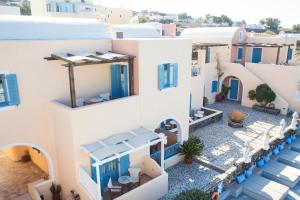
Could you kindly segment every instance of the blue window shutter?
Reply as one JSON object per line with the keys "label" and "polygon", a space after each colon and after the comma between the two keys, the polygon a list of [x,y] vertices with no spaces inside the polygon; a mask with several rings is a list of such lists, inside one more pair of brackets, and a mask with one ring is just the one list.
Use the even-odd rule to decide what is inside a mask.
{"label": "blue window shutter", "polygon": [[192,115],[192,93],[190,93],[190,97],[189,108],[189,114]]}
{"label": "blue window shutter", "polygon": [[158,66],[158,86],[159,90],[165,89],[164,88],[164,64],[163,66],[162,64]]}
{"label": "blue window shutter", "polygon": [[121,66],[117,64],[113,64],[112,66],[111,64],[111,93],[112,99],[116,99],[121,97],[121,85],[120,74],[121,72],[120,68]]}
{"label": "blue window shutter", "polygon": [[289,49],[288,52],[288,60],[291,60],[292,58],[293,53],[293,49]]}
{"label": "blue window shutter", "polygon": [[210,63],[211,62],[210,59],[210,52],[211,54],[210,49],[211,48],[207,48],[205,60],[205,63]]}
{"label": "blue window shutter", "polygon": [[243,56],[243,48],[238,48],[238,60],[241,60]]}
{"label": "blue window shutter", "polygon": [[20,104],[20,100],[19,95],[18,86],[16,74],[8,74],[10,75],[6,75],[5,77],[7,85],[6,89],[7,89],[6,93],[8,97],[8,104],[11,105],[18,105]]}
{"label": "blue window shutter", "polygon": [[125,83],[125,88],[124,95],[125,97],[129,96],[129,90],[128,92],[129,88],[129,84],[128,79],[129,81],[128,74],[128,66],[125,66],[124,69]]}
{"label": "blue window shutter", "polygon": [[174,79],[174,87],[177,87],[178,85],[178,64],[176,63],[173,64],[174,70],[173,68],[174,77],[173,75]]}
{"label": "blue window shutter", "polygon": [[213,80],[215,81],[212,81],[212,90],[213,94],[215,92],[217,92],[217,81]]}

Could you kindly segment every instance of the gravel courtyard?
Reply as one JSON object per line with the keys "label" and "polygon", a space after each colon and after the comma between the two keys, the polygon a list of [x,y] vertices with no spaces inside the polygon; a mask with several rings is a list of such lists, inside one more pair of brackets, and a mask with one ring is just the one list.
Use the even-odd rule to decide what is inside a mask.
{"label": "gravel courtyard", "polygon": [[185,190],[194,189],[207,190],[210,186],[210,185],[219,173],[215,171],[202,166],[197,162],[195,161],[190,165],[188,165],[183,162],[181,162],[176,165],[171,167],[166,170],[169,176],[169,192],[163,197],[159,200],[171,200],[175,198],[178,194]]}
{"label": "gravel courtyard", "polygon": [[[261,147],[263,132],[268,128],[272,128],[270,135],[271,138],[277,135],[279,131],[279,122],[284,118],[289,126],[291,119],[282,115],[277,116],[265,113],[255,111],[250,108],[244,107],[238,103],[229,101],[224,101],[226,102],[212,104],[207,107],[223,111],[223,120],[220,121],[199,129],[192,133],[190,135],[200,138],[204,143],[204,149],[200,159],[207,161],[221,169],[226,170],[235,163],[235,161],[242,157],[243,153],[243,146],[245,141],[249,142],[251,146],[251,151],[255,151],[256,149]],[[235,110],[239,110],[243,112],[246,117],[243,128],[232,128],[228,126],[228,114]]]}

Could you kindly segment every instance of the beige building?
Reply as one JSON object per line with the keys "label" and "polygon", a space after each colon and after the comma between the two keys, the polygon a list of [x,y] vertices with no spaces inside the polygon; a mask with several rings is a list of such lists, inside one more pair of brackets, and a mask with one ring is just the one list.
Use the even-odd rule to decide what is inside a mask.
{"label": "beige building", "polygon": [[0,15],[18,15],[22,14],[20,12],[20,8],[18,6],[10,5],[6,3],[2,2],[0,2]]}
{"label": "beige building", "polygon": [[69,1],[61,0],[32,0],[31,5],[32,15],[35,16],[61,17],[76,18],[96,18],[103,22],[110,24],[120,24],[129,23],[132,16],[132,11],[127,9],[119,8],[109,8],[94,4],[94,0],[73,0]]}
{"label": "beige building", "polygon": [[244,28],[232,27],[223,27],[219,28],[214,27],[210,28],[194,28],[183,30],[181,37],[185,38],[189,38],[193,40],[193,65],[194,71],[200,71],[197,75],[202,76],[203,85],[199,84],[198,88],[204,87],[204,96],[208,98],[208,103],[214,103],[216,99],[216,95],[220,93],[223,85],[230,90],[225,98],[240,102],[242,105],[251,107],[255,102],[248,99],[248,91],[255,89],[259,84],[267,83],[274,91],[277,95],[275,102],[275,106],[280,109],[283,114],[287,113],[291,110],[300,111],[299,100],[300,102],[298,85],[300,74],[300,68],[295,64],[296,38],[285,35],[271,36],[247,34]]}
{"label": "beige building", "polygon": [[[141,197],[151,200],[158,199],[168,191],[168,176],[164,170],[182,159],[177,153],[178,146],[188,138],[189,122],[188,123],[190,84],[190,70],[191,40],[171,38],[125,39],[113,40],[110,32],[104,24],[95,19],[65,19],[26,17],[6,17],[0,19],[1,27],[6,27],[0,30],[0,50],[3,56],[0,69],[0,117],[2,121],[0,136],[0,149],[11,160],[24,160],[28,155],[38,168],[48,175],[41,177],[33,183],[28,183],[29,191],[33,200],[40,200],[42,194],[46,200],[52,198],[49,189],[52,181],[62,185],[63,200],[67,197],[72,189],[78,192],[83,200],[92,199],[111,199],[107,191],[109,178],[118,182],[118,178],[134,168],[140,170],[143,175],[140,186],[118,197],[117,199],[137,199]],[[173,131],[168,136],[160,134],[164,126],[169,125],[172,120]],[[26,26],[22,34],[15,31],[18,26]],[[153,158],[157,153],[161,155],[159,165]],[[177,51],[178,47],[183,51],[180,55]]]}

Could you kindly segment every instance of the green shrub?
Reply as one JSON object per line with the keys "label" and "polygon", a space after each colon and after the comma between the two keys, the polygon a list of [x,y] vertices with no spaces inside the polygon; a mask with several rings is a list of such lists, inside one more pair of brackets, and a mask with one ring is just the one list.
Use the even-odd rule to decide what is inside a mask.
{"label": "green shrub", "polygon": [[230,88],[226,86],[223,84],[222,85],[221,92],[220,93],[223,97],[227,97],[228,93],[230,89]]}
{"label": "green shrub", "polygon": [[179,152],[180,154],[185,156],[185,158],[191,158],[191,159],[198,155],[200,155],[203,149],[203,143],[197,138],[190,138],[189,140],[185,141],[184,141],[179,150]]}
{"label": "green shrub", "polygon": [[206,193],[196,189],[191,189],[193,190],[187,190],[182,192],[174,198],[176,199],[174,200],[210,200],[211,198],[210,199],[210,194]]}
{"label": "green shrub", "polygon": [[249,91],[248,96],[249,99],[251,100],[255,100],[260,104],[263,106],[267,106],[268,104],[272,102],[276,99],[276,95],[270,87],[266,84],[262,84],[258,86],[257,87],[255,91],[253,90]]}
{"label": "green shrub", "polygon": [[255,100],[256,98],[256,94],[255,90],[250,90],[248,93],[248,98],[251,100]]}

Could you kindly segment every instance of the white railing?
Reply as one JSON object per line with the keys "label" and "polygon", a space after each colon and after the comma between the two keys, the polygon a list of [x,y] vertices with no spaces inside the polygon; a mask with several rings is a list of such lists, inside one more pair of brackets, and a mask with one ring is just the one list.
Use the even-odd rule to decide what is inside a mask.
{"label": "white railing", "polygon": [[83,166],[80,166],[80,183],[84,188],[92,199],[97,200],[98,198],[98,185],[94,182],[90,176],[86,171]]}

